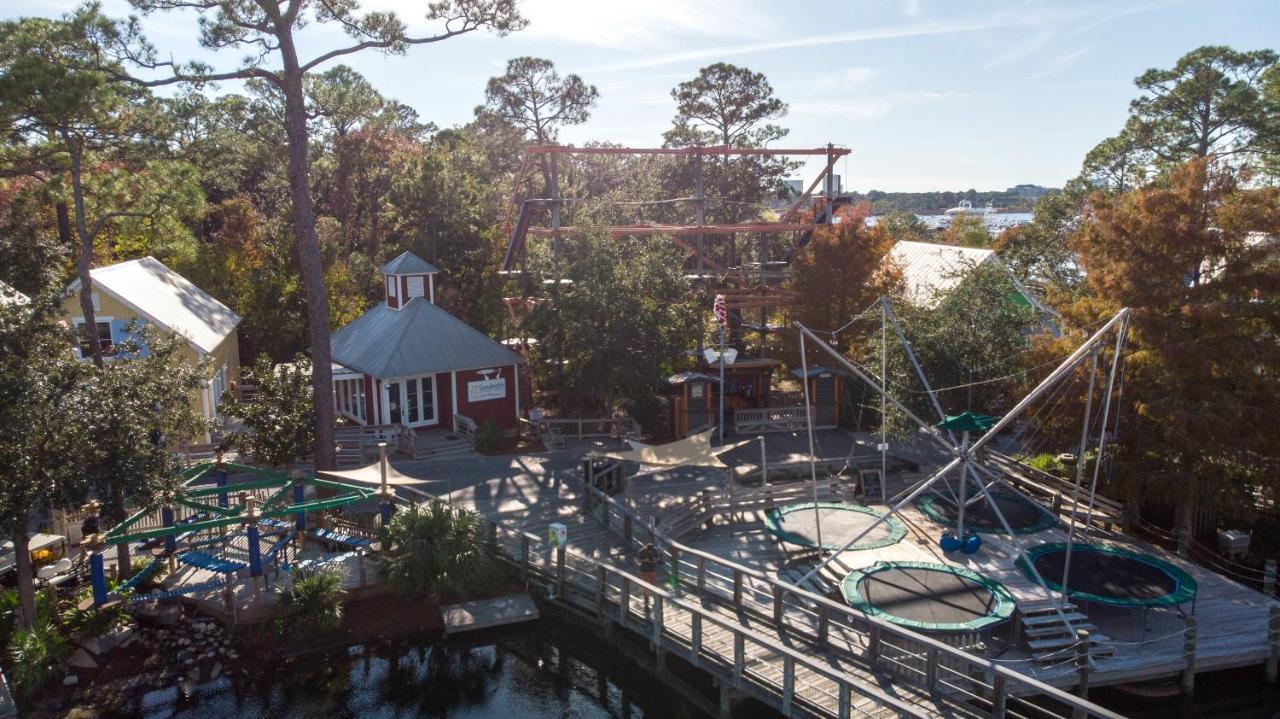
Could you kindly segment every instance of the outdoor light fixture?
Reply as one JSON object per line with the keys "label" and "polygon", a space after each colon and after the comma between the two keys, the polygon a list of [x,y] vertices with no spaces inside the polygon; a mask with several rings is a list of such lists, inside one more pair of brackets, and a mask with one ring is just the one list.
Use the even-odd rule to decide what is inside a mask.
{"label": "outdoor light fixture", "polygon": [[713,348],[709,347],[704,350],[704,357],[709,365],[718,363],[722,355],[726,364],[734,364],[738,353],[737,349],[731,347],[727,348],[721,353]]}

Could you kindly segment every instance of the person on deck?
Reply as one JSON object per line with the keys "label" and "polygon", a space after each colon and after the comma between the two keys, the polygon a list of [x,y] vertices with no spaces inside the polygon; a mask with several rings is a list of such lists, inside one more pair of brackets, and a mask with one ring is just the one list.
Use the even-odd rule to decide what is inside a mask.
{"label": "person on deck", "polygon": [[[636,555],[635,560],[639,568],[641,578],[650,585],[657,585],[657,571],[662,559],[661,551],[651,542],[642,546]],[[645,587],[644,592],[645,611],[649,612],[650,600],[650,591]]]}

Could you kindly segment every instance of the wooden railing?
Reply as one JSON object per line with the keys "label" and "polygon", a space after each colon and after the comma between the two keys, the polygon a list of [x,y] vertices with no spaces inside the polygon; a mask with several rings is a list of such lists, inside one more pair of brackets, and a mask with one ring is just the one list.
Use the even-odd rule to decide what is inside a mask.
{"label": "wooden railing", "polygon": [[413,430],[404,424],[382,424],[338,428],[335,433],[335,438],[339,445],[358,443],[363,461],[371,461],[377,457],[376,445],[380,442],[386,442],[390,451],[403,453],[410,457],[416,457],[415,438]]}
{"label": "wooden railing", "polygon": [[478,428],[477,422],[473,419],[467,416],[455,413],[453,419],[456,432],[474,446],[475,440],[475,435]]}
{"label": "wooden railing", "polygon": [[[1012,715],[1071,717],[1120,717],[1114,713],[1037,680],[924,635],[869,616],[849,606],[742,565],[680,543],[663,531],[643,523],[629,507],[592,487],[587,487],[595,515],[629,545],[653,537],[666,553],[668,569],[674,567],[677,583],[704,598],[727,603],[737,612],[756,615],[790,639],[803,639],[822,653],[848,654],[850,660],[876,670],[889,670],[906,681],[924,689],[940,701],[953,701],[952,709],[964,714],[1000,717]],[[1065,713],[1027,701],[1027,695],[1043,695],[1066,706]],[[831,638],[838,633],[842,638],[838,645]]]}
{"label": "wooden railing", "polygon": [[561,437],[579,439],[602,438],[634,438],[639,436],[640,428],[634,419],[627,417],[616,418],[546,418],[536,421],[540,438],[548,433],[557,432]]}
{"label": "wooden railing", "polygon": [[[983,455],[995,469],[999,469],[1004,477],[1021,490],[1052,508],[1054,514],[1069,518],[1072,511],[1072,497],[1075,490],[1073,482],[1030,466],[1012,457],[987,449]],[[1124,503],[1096,494],[1093,503],[1093,524],[1106,531],[1111,532],[1114,526],[1124,524]],[[1076,519],[1077,523],[1086,520],[1088,486],[1083,488]]]}
{"label": "wooden railing", "polygon": [[807,418],[805,407],[801,406],[783,406],[735,410],[733,414],[735,433],[741,435],[804,430],[807,426]]}

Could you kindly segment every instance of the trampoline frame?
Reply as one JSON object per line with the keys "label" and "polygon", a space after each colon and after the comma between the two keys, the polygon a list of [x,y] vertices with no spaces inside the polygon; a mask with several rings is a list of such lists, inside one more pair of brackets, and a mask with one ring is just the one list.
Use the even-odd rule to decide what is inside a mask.
{"label": "trampoline frame", "polygon": [[[877,563],[866,568],[852,571],[841,581],[841,592],[846,602],[855,608],[867,614],[895,624],[926,632],[979,632],[1008,621],[1016,608],[1016,600],[1006,587],[999,582],[962,567],[938,563],[911,561],[890,561]],[[876,607],[863,598],[856,588],[863,578],[888,569],[921,569],[946,572],[971,580],[991,592],[996,602],[988,615],[967,622],[931,623],[908,619],[891,614]]]}
{"label": "trampoline frame", "polygon": [[[1005,491],[991,491],[992,500],[997,500],[1001,497],[1011,497],[1030,503],[1037,511],[1040,518],[1037,523],[1025,528],[1012,528],[1015,535],[1034,534],[1055,527],[1058,522],[1057,518],[1048,510],[1037,502],[1025,496]],[[946,527],[955,525],[955,519],[946,517],[935,505],[937,497],[933,495],[925,495],[916,500],[917,508],[929,519]],[[974,521],[971,517],[966,516],[965,529],[978,534],[1007,535],[1002,527]]]}
{"label": "trampoline frame", "polygon": [[[1178,606],[1187,602],[1192,602],[1194,613],[1194,604],[1198,591],[1198,581],[1184,570],[1170,562],[1151,555],[1117,546],[1077,543],[1072,544],[1072,553],[1089,552],[1125,557],[1140,562],[1164,572],[1174,580],[1176,587],[1174,591],[1162,596],[1149,599],[1131,599],[1106,596],[1069,588],[1068,593],[1072,598],[1116,607],[1161,607]],[[1066,542],[1053,542],[1026,549],[1026,556],[1032,563],[1045,554],[1067,550]],[[1052,591],[1061,593],[1062,589],[1060,578],[1055,579],[1045,576],[1045,582]],[[1025,559],[1021,557],[1014,563],[1025,576],[1031,577],[1030,569]]]}
{"label": "trampoline frame", "polygon": [[832,543],[823,543],[820,548],[816,542],[810,541],[782,528],[779,518],[795,511],[812,511],[816,508],[821,509],[837,509],[865,514],[877,519],[884,517],[883,513],[865,506],[838,502],[816,502],[809,501],[789,504],[766,510],[764,520],[765,530],[779,541],[785,542],[810,549],[858,551],[882,548],[900,542],[906,535],[907,529],[904,523],[895,516],[889,516],[884,520],[890,531],[888,535],[880,539],[847,547],[843,546],[843,540]]}

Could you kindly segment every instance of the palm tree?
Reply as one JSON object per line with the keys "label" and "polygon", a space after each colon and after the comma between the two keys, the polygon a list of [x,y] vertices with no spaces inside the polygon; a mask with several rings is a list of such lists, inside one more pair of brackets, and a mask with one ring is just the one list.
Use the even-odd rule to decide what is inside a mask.
{"label": "palm tree", "polygon": [[393,588],[404,597],[419,596],[430,592],[440,597],[451,597],[485,591],[502,580],[504,568],[500,558],[498,543],[484,532],[481,518],[477,513],[438,502],[414,505],[395,515],[386,531],[383,544],[390,549],[380,556],[383,573]]}
{"label": "palm tree", "polygon": [[284,628],[323,632],[335,629],[341,624],[343,613],[343,599],[345,594],[340,576],[335,572],[323,570],[300,570],[295,572],[292,581],[278,589],[281,608],[284,612]]}

